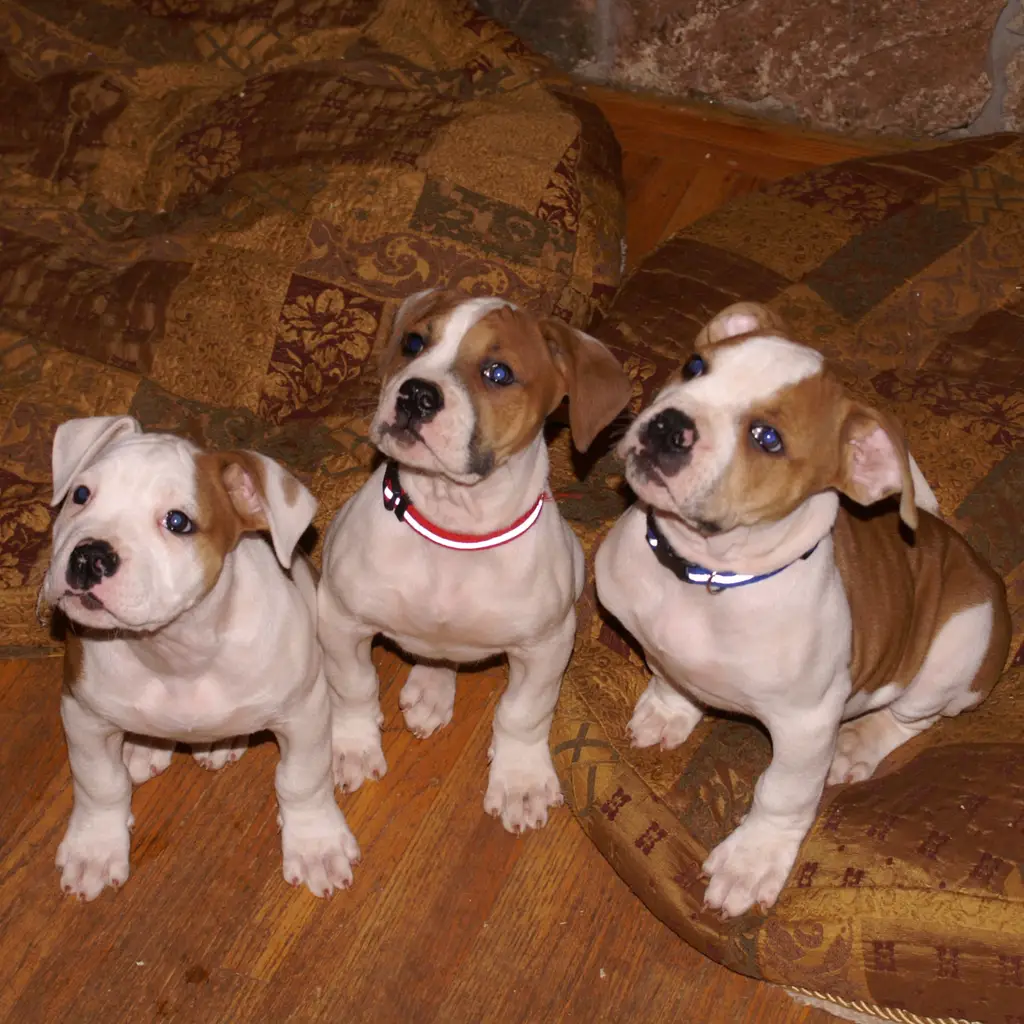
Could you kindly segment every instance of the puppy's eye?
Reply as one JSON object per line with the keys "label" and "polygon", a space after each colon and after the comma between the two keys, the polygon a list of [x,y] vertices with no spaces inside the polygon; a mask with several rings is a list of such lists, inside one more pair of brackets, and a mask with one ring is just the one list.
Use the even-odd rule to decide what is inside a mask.
{"label": "puppy's eye", "polygon": [[72,498],[73,502],[78,505],[84,505],[88,500],[91,493],[88,487],[84,485],[80,485],[73,490]]}
{"label": "puppy's eye", "polygon": [[403,339],[401,348],[403,355],[411,358],[422,352],[426,345],[426,341],[422,335],[416,332],[410,332],[405,335]]}
{"label": "puppy's eye", "polygon": [[483,376],[492,383],[499,386],[506,386],[513,383],[515,379],[512,369],[507,364],[497,362],[486,365],[481,371]]}
{"label": "puppy's eye", "polygon": [[700,355],[693,354],[682,367],[682,376],[684,381],[688,381],[705,373],[707,368],[705,361]]}
{"label": "puppy's eye", "polygon": [[174,534],[183,535],[192,534],[195,530],[195,526],[192,520],[183,512],[179,510],[170,510],[164,518],[163,524],[168,531]]}
{"label": "puppy's eye", "polygon": [[780,454],[783,450],[783,442],[781,436],[775,428],[767,424],[755,422],[750,427],[750,436],[763,450],[771,454]]}

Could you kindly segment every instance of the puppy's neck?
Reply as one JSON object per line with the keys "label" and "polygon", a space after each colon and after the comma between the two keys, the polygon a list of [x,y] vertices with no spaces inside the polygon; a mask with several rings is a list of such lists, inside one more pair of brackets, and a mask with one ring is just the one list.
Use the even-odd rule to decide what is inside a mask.
{"label": "puppy's neck", "polygon": [[548,453],[541,434],[530,445],[514,455],[479,482],[469,485],[455,483],[448,478],[401,467],[401,482],[417,509],[431,521],[451,531],[478,534],[499,530],[521,516],[548,487]]}
{"label": "puppy's neck", "polygon": [[158,674],[188,677],[202,673],[209,664],[224,651],[226,631],[233,618],[233,606],[236,600],[234,551],[225,556],[221,571],[214,586],[192,606],[167,625],[150,633],[133,635],[129,634],[123,637],[140,661]]}
{"label": "puppy's neck", "polygon": [[838,496],[830,490],[813,496],[780,521],[748,527],[740,527],[706,538],[670,514],[659,514],[657,522],[677,554],[687,560],[715,571],[751,573],[757,574],[774,571],[801,557],[831,531],[838,511]]}

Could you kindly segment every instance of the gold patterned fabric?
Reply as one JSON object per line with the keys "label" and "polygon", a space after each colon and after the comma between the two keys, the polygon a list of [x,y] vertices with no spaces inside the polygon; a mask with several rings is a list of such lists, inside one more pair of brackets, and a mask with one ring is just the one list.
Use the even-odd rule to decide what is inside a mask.
{"label": "gold patterned fabric", "polygon": [[[827,790],[821,812],[776,907],[726,922],[704,909],[701,863],[747,812],[755,780],[770,760],[770,744],[763,730],[748,722],[711,714],[679,750],[632,750],[626,726],[649,675],[633,642],[597,609],[592,584],[581,601],[578,646],[568,671],[552,739],[555,757],[571,806],[590,837],[642,900],[673,929],[708,956],[742,973],[854,1003],[993,1024],[1024,1024],[1024,565],[1024,140],[1006,135],[818,169],[741,198],[674,237],[644,261],[620,290],[598,334],[630,363],[638,409],[682,363],[699,328],[714,312],[737,300],[760,300],[779,312],[799,336],[830,357],[858,396],[896,412],[907,429],[912,449],[951,523],[1001,572],[1009,589],[1014,622],[1013,661],[993,694],[978,710],[942,722],[896,753],[871,781]],[[589,557],[622,508],[615,459],[605,456],[587,481],[597,515],[580,525]]]}
{"label": "gold patterned fabric", "polygon": [[608,302],[618,282],[623,213],[617,144],[596,108],[565,93],[517,39],[458,0],[0,0],[0,617],[0,654],[58,650],[35,616],[36,595],[46,563],[50,522],[50,446],[55,426],[69,417],[130,412],[147,428],[180,432],[207,446],[254,448],[291,466],[320,498],[319,528],[364,481],[373,455],[365,434],[378,387],[373,361],[400,300],[417,290],[442,285],[469,293],[496,294],[583,327]]}

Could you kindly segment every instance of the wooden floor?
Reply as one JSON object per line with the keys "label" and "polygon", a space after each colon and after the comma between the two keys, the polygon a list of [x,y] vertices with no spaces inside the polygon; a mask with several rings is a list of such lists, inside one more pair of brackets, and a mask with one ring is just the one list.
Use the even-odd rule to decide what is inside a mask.
{"label": "wooden floor", "polygon": [[[323,902],[282,882],[273,790],[274,746],[266,741],[219,775],[210,775],[184,756],[136,793],[132,876],[124,889],[85,906],[61,898],[52,861],[72,803],[58,712],[60,665],[55,661],[0,662],[0,1020],[29,1024],[288,1021],[537,1024],[560,1021],[707,1024],[824,1024],[826,1014],[796,1006],[784,992],[730,973],[687,947],[647,912],[587,841],[564,808],[538,833],[514,839],[482,811],[490,717],[503,678],[499,671],[461,677],[454,723],[438,736],[419,742],[403,729],[397,705],[402,669],[381,654],[389,770],[384,780],[340,801],[365,853],[353,889]],[[594,90],[623,142],[628,193],[630,258],[634,261],[665,235],[758,183],[818,164],[877,151],[873,146],[795,132]]]}

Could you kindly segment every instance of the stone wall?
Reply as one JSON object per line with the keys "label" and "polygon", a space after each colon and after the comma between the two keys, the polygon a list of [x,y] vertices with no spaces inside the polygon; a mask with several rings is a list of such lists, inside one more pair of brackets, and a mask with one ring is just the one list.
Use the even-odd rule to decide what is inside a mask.
{"label": "stone wall", "polygon": [[823,129],[923,136],[961,136],[1024,126],[1024,0],[476,0],[477,4],[569,72],[602,84],[719,102],[733,109],[764,113]]}

